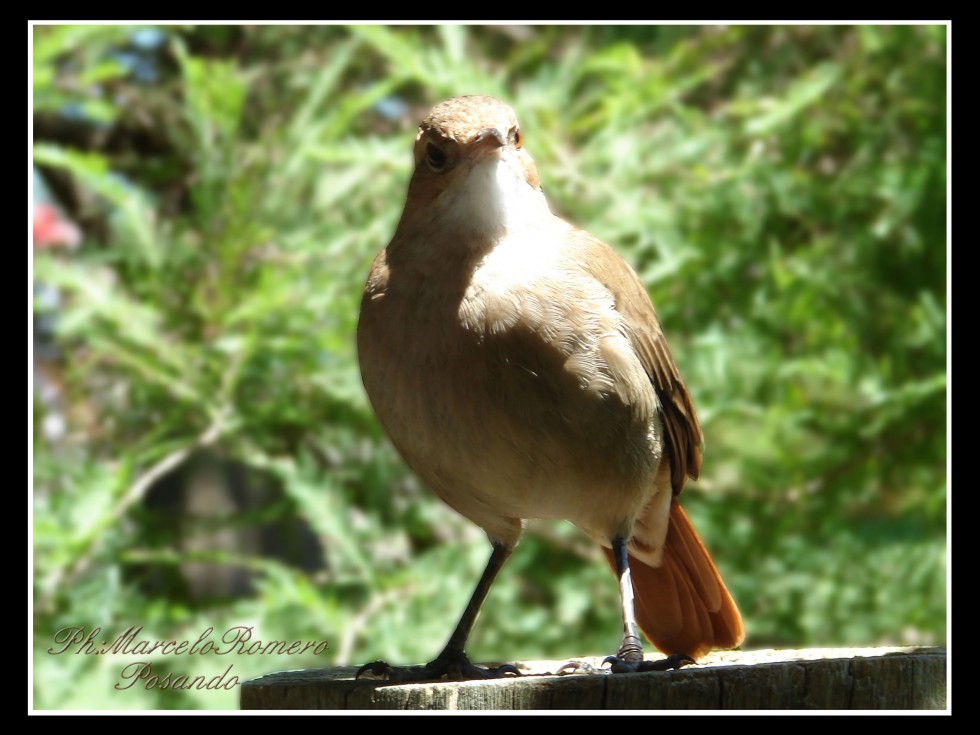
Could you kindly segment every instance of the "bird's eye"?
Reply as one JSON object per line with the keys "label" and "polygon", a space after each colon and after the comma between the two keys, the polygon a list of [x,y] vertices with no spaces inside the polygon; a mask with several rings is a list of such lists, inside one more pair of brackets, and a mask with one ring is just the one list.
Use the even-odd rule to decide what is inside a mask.
{"label": "bird's eye", "polygon": [[448,157],[439,147],[432,143],[429,143],[426,148],[426,162],[431,169],[436,172],[440,172],[445,169],[448,162]]}
{"label": "bird's eye", "polygon": [[519,128],[515,128],[513,133],[514,137],[514,142],[515,148],[520,149],[523,143],[523,136],[521,131]]}

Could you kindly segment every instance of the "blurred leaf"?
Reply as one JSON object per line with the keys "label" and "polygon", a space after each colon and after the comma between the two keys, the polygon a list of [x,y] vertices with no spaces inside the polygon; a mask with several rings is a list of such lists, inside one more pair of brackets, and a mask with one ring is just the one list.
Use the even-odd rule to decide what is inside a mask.
{"label": "blurred leaf", "polygon": [[839,64],[832,62],[825,62],[816,66],[803,77],[795,81],[783,97],[773,101],[768,100],[763,114],[746,122],[746,132],[751,135],[759,136],[767,134],[777,127],[784,124],[820,99],[831,88],[841,75],[843,71]]}

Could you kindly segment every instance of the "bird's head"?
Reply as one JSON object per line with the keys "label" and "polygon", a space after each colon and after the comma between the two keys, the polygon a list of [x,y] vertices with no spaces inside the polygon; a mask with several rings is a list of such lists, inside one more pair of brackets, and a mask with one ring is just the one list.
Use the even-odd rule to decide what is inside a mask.
{"label": "bird's head", "polygon": [[501,236],[511,229],[551,214],[541,190],[536,166],[524,147],[524,136],[514,112],[509,106],[494,98],[485,96],[465,96],[447,100],[434,107],[420,125],[414,148],[415,169],[410,183],[404,218],[410,217],[415,225],[436,225],[449,231],[492,237]]}

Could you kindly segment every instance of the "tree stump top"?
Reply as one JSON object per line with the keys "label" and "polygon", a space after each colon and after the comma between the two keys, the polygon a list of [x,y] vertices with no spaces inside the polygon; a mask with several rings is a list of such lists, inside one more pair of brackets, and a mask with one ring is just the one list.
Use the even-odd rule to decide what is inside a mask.
{"label": "tree stump top", "polygon": [[[357,666],[273,673],[242,683],[240,709],[339,710],[690,710],[946,710],[947,669],[945,648],[895,647],[890,648],[837,648],[716,652],[692,666],[675,671],[612,675],[608,673],[553,675],[566,661],[535,661],[517,662],[523,676],[496,680],[396,684],[379,680],[353,680]],[[579,658],[599,670],[602,658]]]}

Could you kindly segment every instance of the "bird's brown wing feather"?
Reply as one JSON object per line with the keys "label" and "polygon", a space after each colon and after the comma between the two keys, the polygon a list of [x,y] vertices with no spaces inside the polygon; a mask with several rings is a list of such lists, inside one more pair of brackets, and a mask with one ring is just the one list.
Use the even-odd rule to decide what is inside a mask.
{"label": "bird's brown wing feather", "polygon": [[644,287],[631,267],[604,243],[581,230],[576,235],[576,246],[584,251],[580,261],[588,267],[592,276],[602,283],[615,297],[617,310],[624,316],[628,337],[656,392],[661,405],[665,431],[665,448],[671,467],[671,485],[675,495],[681,492],[688,478],[696,479],[700,473],[703,437],[694,406],[671,354],[659,320]]}

